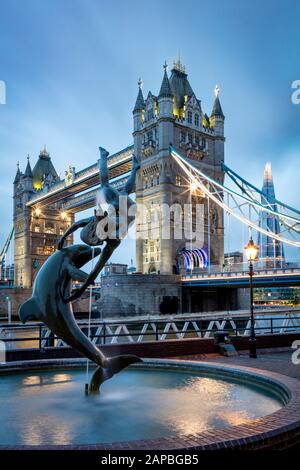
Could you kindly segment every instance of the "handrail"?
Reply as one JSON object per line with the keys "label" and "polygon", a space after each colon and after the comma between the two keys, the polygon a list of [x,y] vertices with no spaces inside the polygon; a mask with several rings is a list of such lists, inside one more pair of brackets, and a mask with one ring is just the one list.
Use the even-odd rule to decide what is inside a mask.
{"label": "handrail", "polygon": [[[186,337],[191,334],[195,335],[199,338],[209,338],[211,334],[217,331],[228,331],[233,336],[248,336],[250,329],[249,318],[249,314],[239,318],[237,323],[233,320],[237,319],[230,315],[226,317],[212,318],[196,317],[192,318],[151,320],[127,321],[97,321],[91,324],[91,332],[90,339],[98,344],[107,344],[111,338],[113,343],[117,343],[119,338],[127,338],[129,342],[159,341],[166,340],[168,335],[182,339],[190,339]],[[37,342],[39,347],[33,348],[41,350],[46,348],[55,346],[56,341],[61,339],[53,335],[43,323],[36,323],[29,325],[12,325],[0,326],[3,330],[11,330],[12,334],[10,337],[1,337],[1,341],[5,343],[27,343]],[[300,333],[300,312],[297,316],[294,311],[287,311],[284,316],[274,315],[272,317],[256,314],[256,324],[255,329],[258,335],[261,331],[265,334],[288,333],[292,331],[296,331]],[[14,337],[13,332],[25,330],[31,330],[34,336],[22,336]],[[84,332],[89,327],[87,322],[78,323]],[[110,328],[116,327],[115,332]],[[258,325],[263,321],[263,326]],[[152,330],[147,330],[150,325]]]}

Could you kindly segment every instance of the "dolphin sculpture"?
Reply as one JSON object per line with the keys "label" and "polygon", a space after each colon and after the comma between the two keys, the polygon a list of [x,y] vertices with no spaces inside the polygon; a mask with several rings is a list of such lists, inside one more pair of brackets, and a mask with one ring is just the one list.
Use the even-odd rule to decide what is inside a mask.
{"label": "dolphin sculpture", "polygon": [[44,322],[52,332],[70,346],[105,370],[106,371],[98,372],[98,385],[131,364],[143,361],[135,355],[123,355],[110,358],[106,357],[88,338],[81,330],[77,324],[74,317],[71,305],[67,300],[70,295],[71,285],[71,280],[77,280],[84,283],[89,275],[80,269],[84,265],[91,260],[94,256],[98,256],[101,252],[100,248],[92,248],[86,245],[72,245],[57,251],[48,258],[39,271],[34,283],[32,297],[20,306],[19,313],[20,320],[24,323],[30,320],[36,320]]}

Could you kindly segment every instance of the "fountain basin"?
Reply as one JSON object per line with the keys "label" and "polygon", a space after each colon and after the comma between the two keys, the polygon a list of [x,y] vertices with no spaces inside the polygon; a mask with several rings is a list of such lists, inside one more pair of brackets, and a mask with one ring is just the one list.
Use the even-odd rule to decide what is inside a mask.
{"label": "fountain basin", "polygon": [[148,360],[141,366],[134,366],[104,383],[99,396],[84,396],[85,375],[84,360],[60,361],[56,360],[7,364],[0,371],[0,396],[2,423],[0,434],[1,447],[56,448],[83,448],[92,446],[99,449],[123,447],[125,443],[131,449],[146,448],[160,449],[189,448],[209,448],[261,444],[267,439],[282,443],[288,418],[292,430],[297,434],[299,429],[298,381],[281,375],[247,368],[200,362],[168,360]]}

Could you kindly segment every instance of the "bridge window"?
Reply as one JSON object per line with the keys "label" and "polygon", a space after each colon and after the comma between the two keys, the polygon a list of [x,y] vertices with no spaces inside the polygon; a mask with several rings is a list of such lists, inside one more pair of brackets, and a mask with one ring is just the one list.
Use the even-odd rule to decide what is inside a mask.
{"label": "bridge window", "polygon": [[180,135],[180,142],[185,143],[186,139],[186,135],[185,132],[181,132]]}
{"label": "bridge window", "polygon": [[152,107],[151,109],[147,110],[147,120],[150,120],[154,118],[154,111]]}
{"label": "bridge window", "polygon": [[188,136],[188,141],[191,145],[193,142],[193,137],[191,133],[189,133]]}
{"label": "bridge window", "polygon": [[194,122],[195,126],[199,127],[199,122],[200,122],[199,118],[199,114],[196,113],[194,117]]}
{"label": "bridge window", "polygon": [[148,142],[153,140],[153,131],[149,131],[148,133],[147,131],[147,136]]}
{"label": "bridge window", "polygon": [[195,136],[195,143],[198,147],[200,145],[200,141],[199,136]]}
{"label": "bridge window", "polygon": [[37,223],[34,227],[34,232],[38,233],[39,231],[40,233],[40,225],[38,224]]}
{"label": "bridge window", "polygon": [[190,111],[188,111],[187,116],[187,120],[189,124],[192,124],[192,112]]}
{"label": "bridge window", "polygon": [[53,224],[48,222],[47,224],[46,222],[45,229],[45,233],[52,234],[54,234],[55,233],[54,226]]}

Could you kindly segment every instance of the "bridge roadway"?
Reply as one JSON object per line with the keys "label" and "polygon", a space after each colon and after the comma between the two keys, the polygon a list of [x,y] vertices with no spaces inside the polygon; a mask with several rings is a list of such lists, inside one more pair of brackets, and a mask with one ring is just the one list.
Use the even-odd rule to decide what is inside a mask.
{"label": "bridge roadway", "polygon": [[[182,285],[185,287],[249,287],[249,273],[246,271],[239,271],[237,272],[202,273],[204,274],[195,273],[182,276]],[[256,270],[253,277],[253,281],[254,287],[273,287],[296,286],[300,286],[300,267],[294,268],[284,268],[280,269]]]}
{"label": "bridge roadway", "polygon": [[[53,185],[48,192],[40,192],[33,196],[31,200],[26,204],[33,209],[37,207],[41,208],[52,204],[60,203],[60,208],[72,212],[77,212],[94,206],[95,202],[96,190],[89,191],[91,188],[99,185],[99,172],[98,162],[74,174],[73,183],[68,184],[63,180]],[[131,145],[108,157],[108,166],[113,186],[120,187],[126,180],[131,169],[132,165],[133,146]],[[76,196],[76,195],[85,191],[89,192]]]}

